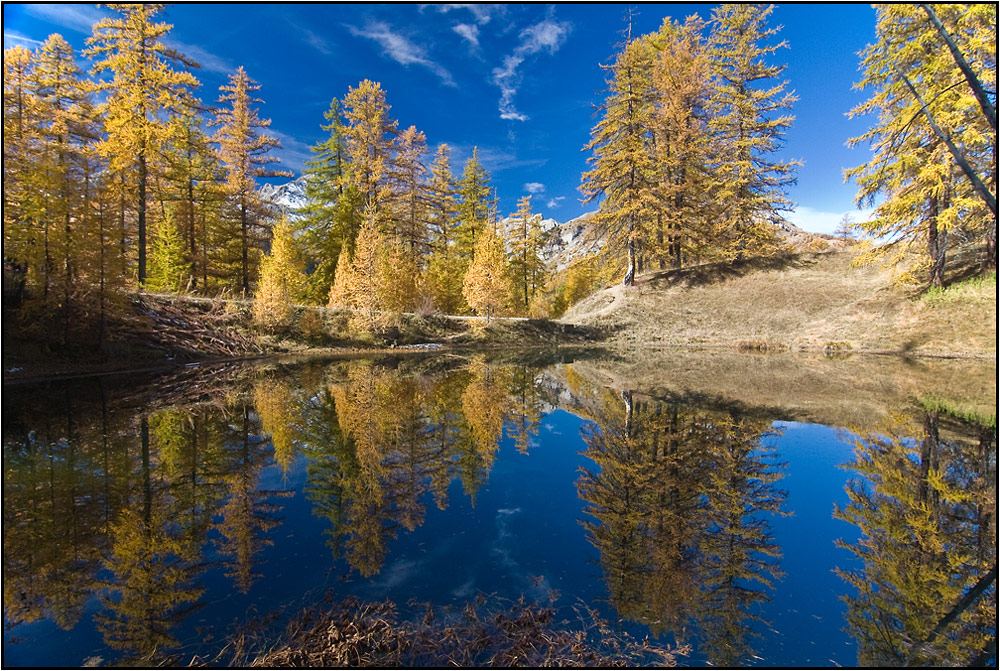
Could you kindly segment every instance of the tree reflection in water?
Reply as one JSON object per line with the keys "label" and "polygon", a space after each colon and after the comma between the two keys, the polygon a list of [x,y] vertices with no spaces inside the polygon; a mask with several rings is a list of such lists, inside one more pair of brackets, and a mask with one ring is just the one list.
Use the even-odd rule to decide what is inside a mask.
{"label": "tree reflection in water", "polygon": [[605,389],[593,392],[590,399],[578,397],[578,405],[595,424],[585,432],[586,455],[598,468],[584,470],[576,486],[592,520],[584,523],[591,543],[598,549],[611,601],[621,616],[649,626],[653,633],[672,632],[680,643],[687,643],[691,625],[699,629],[706,656],[713,665],[732,666],[749,659],[757,604],[767,599],[773,580],[779,576],[780,551],[769,532],[768,516],[781,513],[787,495],[775,486],[785,468],[765,439],[776,434],[769,420],[751,418],[735,407],[713,407],[681,398],[649,399],[627,391],[618,393]]}
{"label": "tree reflection in water", "polygon": [[[855,459],[849,466],[856,474],[846,488],[851,502],[835,515],[857,526],[863,537],[855,544],[846,545],[863,563],[863,570],[839,572],[855,589],[847,598],[849,632],[858,642],[858,664],[864,666],[949,666],[982,665],[996,655],[996,425],[966,421],[930,406],[897,416],[885,425],[854,432]],[[971,593],[976,584],[989,586],[980,594]],[[982,579],[992,570],[994,578],[991,583]],[[962,604],[965,593],[973,597],[970,603]]]}
{"label": "tree reflection in water", "polygon": [[[775,411],[692,394],[623,392],[591,383],[571,366],[548,368],[475,359],[429,359],[349,361],[184,372],[136,392],[95,380],[4,395],[4,608],[8,628],[47,618],[68,630],[86,618],[88,600],[98,606],[93,619],[106,645],[134,660],[161,661],[181,644],[178,624],[204,603],[209,588],[254,595],[276,547],[291,482],[299,483],[333,557],[362,578],[380,573],[398,537],[418,530],[432,510],[447,510],[450,492],[473,507],[491,475],[505,433],[518,459],[534,459],[544,415],[558,406],[583,418],[584,467],[575,482],[585,512],[584,533],[598,553],[608,601],[621,617],[695,647],[696,655],[717,666],[750,663],[764,606],[781,574],[781,555],[770,522],[785,512],[786,494],[780,487],[786,468],[776,451]],[[956,612],[956,606],[996,564],[996,423],[972,425],[931,404],[890,424],[857,431],[848,503],[836,514],[861,530],[861,540],[849,546],[863,568],[842,572],[852,591],[847,597],[847,628],[859,643],[859,665],[974,663],[995,646],[996,584]],[[537,453],[547,460],[559,451],[545,448]]]}

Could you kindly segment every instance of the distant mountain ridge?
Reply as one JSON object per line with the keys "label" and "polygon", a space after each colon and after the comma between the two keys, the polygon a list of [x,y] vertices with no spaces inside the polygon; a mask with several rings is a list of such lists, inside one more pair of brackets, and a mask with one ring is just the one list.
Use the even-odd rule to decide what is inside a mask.
{"label": "distant mountain ridge", "polygon": [[[561,222],[552,218],[545,218],[542,222],[543,230],[549,234],[542,255],[547,265],[559,271],[565,268],[574,260],[600,249],[601,244],[592,242],[588,222],[594,213],[591,211],[567,222]],[[273,204],[292,221],[301,217],[297,212],[307,205],[308,199],[305,192],[306,176],[304,175],[293,180],[280,184],[266,183],[257,190],[263,200]],[[502,223],[508,223],[512,217],[507,217]]]}

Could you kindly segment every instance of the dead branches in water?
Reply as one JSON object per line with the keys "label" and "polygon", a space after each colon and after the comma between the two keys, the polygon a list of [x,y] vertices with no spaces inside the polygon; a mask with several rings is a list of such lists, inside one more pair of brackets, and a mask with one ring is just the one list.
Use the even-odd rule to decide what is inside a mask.
{"label": "dead branches in water", "polygon": [[575,608],[577,619],[556,621],[556,610],[519,600],[514,602],[480,596],[459,610],[435,609],[427,603],[423,615],[402,621],[392,601],[366,603],[350,598],[326,608],[309,610],[298,617],[289,627],[280,646],[260,655],[240,645],[233,646],[231,665],[260,668],[343,667],[581,667],[675,666],[677,656],[687,654],[687,648],[673,649],[615,631],[591,608],[582,604]]}

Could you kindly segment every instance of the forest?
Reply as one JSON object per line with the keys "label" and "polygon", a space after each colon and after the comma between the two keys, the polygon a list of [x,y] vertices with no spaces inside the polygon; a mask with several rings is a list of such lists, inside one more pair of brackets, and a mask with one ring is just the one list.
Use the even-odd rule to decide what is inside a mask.
{"label": "forest", "polygon": [[[590,167],[581,177],[583,199],[597,208],[591,222],[601,252],[576,259],[559,273],[543,259],[547,232],[527,195],[507,217],[476,150],[458,171],[446,143],[432,150],[425,133],[392,117],[388,91],[367,78],[331,102],[321,124],[327,138],[314,146],[305,174],[308,204],[291,219],[261,197],[259,180],[293,175],[279,166],[259,84],[240,66],[211,101],[198,96],[197,62],[165,45],[172,26],[161,21],[162,4],[114,5],[115,16],[96,23],[83,54],[91,68],[85,72],[67,41],[54,33],[35,51],[13,46],[4,56],[4,305],[12,311],[18,337],[44,342],[54,350],[101,349],[140,292],[252,299],[252,322],[260,333],[283,333],[292,328],[298,304],[347,310],[351,332],[378,332],[403,313],[556,318],[584,295],[620,279],[630,286],[641,271],[787,254],[777,226],[794,207],[788,196],[798,164],[776,157],[792,122],[795,97],[782,79],[780,28],[769,24],[771,5],[719,5],[708,19],[664,20],[658,32],[634,36],[629,18],[618,50],[605,65],[607,88],[587,147]],[[861,55],[859,87],[872,96],[850,114],[875,117],[871,128],[848,142],[873,148],[870,161],[847,172],[858,187],[857,204],[876,207],[874,216],[860,223],[844,222],[844,235],[863,234],[858,262],[897,264],[911,278],[940,288],[949,251],[975,248],[983,273],[996,266],[996,92],[995,5],[880,5],[875,40]]]}

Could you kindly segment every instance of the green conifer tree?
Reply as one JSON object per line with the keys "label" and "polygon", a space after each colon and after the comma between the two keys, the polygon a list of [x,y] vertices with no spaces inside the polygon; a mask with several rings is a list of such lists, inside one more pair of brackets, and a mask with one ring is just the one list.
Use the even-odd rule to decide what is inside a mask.
{"label": "green conifer tree", "polygon": [[249,292],[251,283],[255,276],[254,265],[268,237],[270,226],[270,208],[261,201],[255,180],[260,177],[293,176],[290,171],[271,169],[270,164],[280,161],[268,153],[281,145],[279,141],[263,132],[271,123],[270,119],[261,119],[255,105],[264,102],[252,96],[260,87],[241,66],[230,78],[229,83],[220,87],[221,95],[218,103],[229,104],[218,109],[213,124],[219,127],[214,139],[218,144],[220,157],[227,171],[226,190],[240,245],[239,274],[234,280],[245,295]]}

